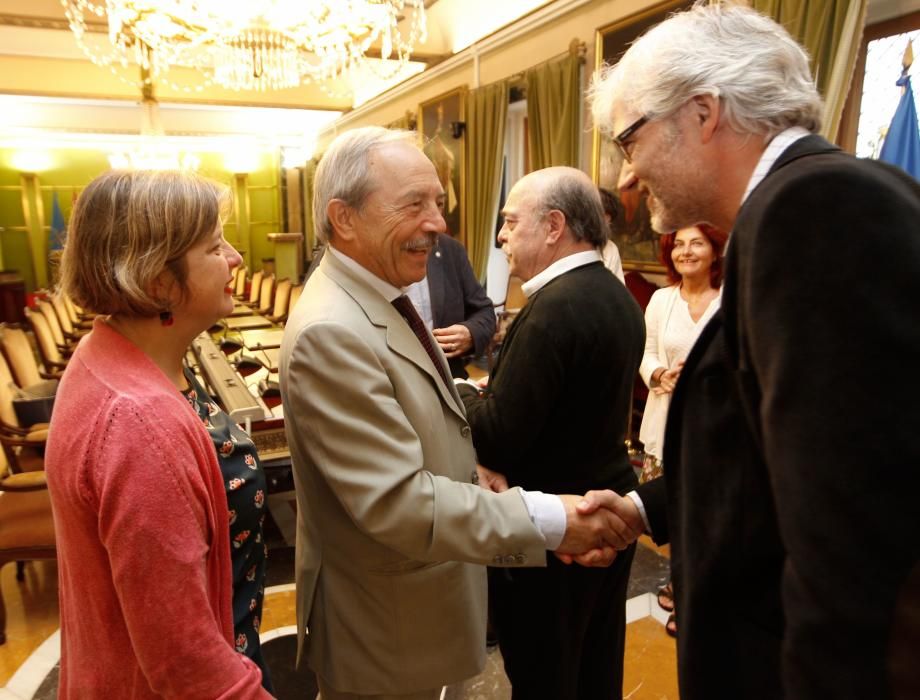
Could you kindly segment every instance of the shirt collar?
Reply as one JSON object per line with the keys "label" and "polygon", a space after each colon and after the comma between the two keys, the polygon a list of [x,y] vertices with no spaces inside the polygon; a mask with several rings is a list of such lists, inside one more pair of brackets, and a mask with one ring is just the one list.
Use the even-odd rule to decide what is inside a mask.
{"label": "shirt collar", "polygon": [[749,195],[766,176],[779,157],[787,148],[800,139],[811,134],[808,130],[798,125],[787,129],[776,135],[769,143],[764,151],[753,172],[741,201],[743,205]]}
{"label": "shirt collar", "polygon": [[522,291],[529,298],[548,283],[557,277],[578,267],[603,260],[596,249],[592,250],[571,254],[556,261],[526,282],[522,284]]}
{"label": "shirt collar", "polygon": [[384,297],[389,303],[405,293],[406,289],[396,287],[378,277],[349,256],[333,247],[332,245],[326,245],[327,253],[331,253],[344,265],[352,272]]}

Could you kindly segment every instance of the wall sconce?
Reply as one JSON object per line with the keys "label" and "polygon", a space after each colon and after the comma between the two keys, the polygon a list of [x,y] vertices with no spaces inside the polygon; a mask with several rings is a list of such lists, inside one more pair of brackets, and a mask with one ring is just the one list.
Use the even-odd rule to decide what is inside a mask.
{"label": "wall sconce", "polygon": [[254,149],[243,146],[233,150],[228,150],[224,152],[224,163],[227,170],[234,174],[249,174],[259,169],[260,161],[260,154]]}
{"label": "wall sconce", "polygon": [[11,163],[16,170],[23,173],[31,173],[36,174],[47,170],[53,166],[53,159],[51,155],[48,151],[39,149],[31,149],[27,150],[18,150],[11,156]]}
{"label": "wall sconce", "polygon": [[455,139],[461,138],[464,132],[467,124],[463,121],[451,121],[449,124],[451,136]]}

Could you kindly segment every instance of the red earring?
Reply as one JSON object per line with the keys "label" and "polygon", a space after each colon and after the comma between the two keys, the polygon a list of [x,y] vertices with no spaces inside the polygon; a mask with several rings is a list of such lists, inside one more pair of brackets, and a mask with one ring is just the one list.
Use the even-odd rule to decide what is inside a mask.
{"label": "red earring", "polygon": [[160,312],[159,316],[162,326],[171,326],[174,321],[172,313],[170,310],[165,310]]}

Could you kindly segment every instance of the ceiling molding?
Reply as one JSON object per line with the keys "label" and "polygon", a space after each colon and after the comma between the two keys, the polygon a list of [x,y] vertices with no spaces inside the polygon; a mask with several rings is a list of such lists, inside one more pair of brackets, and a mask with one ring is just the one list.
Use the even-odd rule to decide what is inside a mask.
{"label": "ceiling molding", "polygon": [[61,19],[4,14],[0,14],[0,26],[8,26],[30,28],[62,30],[69,30],[69,25],[66,19]]}
{"label": "ceiling molding", "polygon": [[538,9],[487,37],[473,44],[432,68],[425,71],[382,93],[359,107],[349,111],[319,134],[321,140],[334,135],[369,112],[433,81],[453,70],[475,60],[484,54],[497,50],[514,41],[538,29],[583,6],[594,2],[594,0],[557,0],[556,2]]}

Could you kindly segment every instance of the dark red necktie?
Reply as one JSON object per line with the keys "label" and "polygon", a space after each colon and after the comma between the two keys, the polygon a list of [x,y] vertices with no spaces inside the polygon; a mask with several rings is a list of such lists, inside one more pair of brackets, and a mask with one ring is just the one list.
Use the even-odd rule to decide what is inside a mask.
{"label": "dark red necktie", "polygon": [[392,304],[406,320],[409,326],[418,339],[430,358],[445,384],[449,389],[450,381],[434,348],[431,337],[410,299],[406,296],[402,295],[392,301]]}

